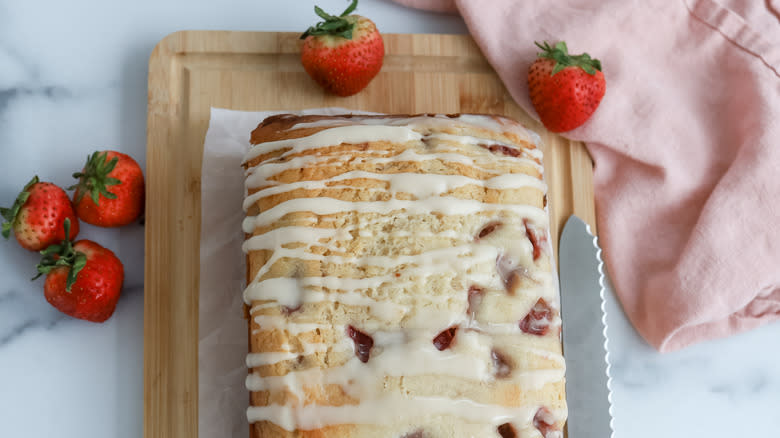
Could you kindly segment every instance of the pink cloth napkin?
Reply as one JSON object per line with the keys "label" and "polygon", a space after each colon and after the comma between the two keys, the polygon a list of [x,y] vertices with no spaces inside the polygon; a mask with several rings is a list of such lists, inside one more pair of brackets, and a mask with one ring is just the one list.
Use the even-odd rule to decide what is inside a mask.
{"label": "pink cloth napkin", "polygon": [[627,315],[642,336],[659,351],[673,351],[700,341],[727,336],[780,318],[780,17],[778,1],[655,0],[640,3],[621,0],[490,0],[396,0],[410,6],[460,13],[481,49],[505,83],[515,100],[531,114],[535,114],[528,96],[526,73],[537,52],[533,41],[566,41],[572,54],[586,51],[602,61],[608,91],[592,119],[581,127],[564,135],[585,142],[595,162],[594,179],[600,239],[612,281]]}

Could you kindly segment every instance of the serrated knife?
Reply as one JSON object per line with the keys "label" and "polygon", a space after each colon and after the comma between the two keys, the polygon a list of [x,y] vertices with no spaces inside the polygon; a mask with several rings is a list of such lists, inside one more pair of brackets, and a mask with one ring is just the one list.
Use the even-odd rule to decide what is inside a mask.
{"label": "serrated knife", "polygon": [[571,216],[566,222],[561,235],[559,248],[561,308],[563,349],[566,363],[566,392],[569,411],[567,427],[568,438],[613,438],[609,373],[609,360],[607,352],[606,323],[604,302],[603,271],[597,239],[590,232],[589,226],[577,216]]}

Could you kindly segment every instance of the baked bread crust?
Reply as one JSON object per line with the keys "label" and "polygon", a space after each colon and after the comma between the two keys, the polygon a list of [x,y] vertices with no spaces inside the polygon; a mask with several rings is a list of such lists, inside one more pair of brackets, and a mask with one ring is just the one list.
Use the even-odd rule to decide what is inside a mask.
{"label": "baked bread crust", "polygon": [[245,230],[248,286],[245,293],[249,326],[250,437],[407,437],[512,436],[553,438],[560,435],[566,416],[557,291],[551,259],[541,154],[529,132],[512,119],[486,115],[300,116],[286,114],[267,118],[251,134],[252,149],[246,156],[247,188]]}

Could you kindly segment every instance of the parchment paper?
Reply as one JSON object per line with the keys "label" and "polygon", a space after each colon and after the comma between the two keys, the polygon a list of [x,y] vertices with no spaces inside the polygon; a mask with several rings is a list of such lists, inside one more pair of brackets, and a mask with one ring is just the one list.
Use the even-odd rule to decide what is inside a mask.
{"label": "parchment paper", "polygon": [[199,328],[199,438],[243,437],[248,435],[246,412],[249,396],[244,384],[247,373],[245,362],[248,346],[247,322],[243,316],[243,291],[245,283],[245,260],[241,248],[244,237],[241,226],[244,215],[242,204],[244,196],[244,172],[240,165],[249,146],[250,133],[265,117],[281,113],[320,114],[342,114],[359,112],[336,108],[315,109],[299,111],[246,112],[212,108],[210,122],[204,145],[201,182],[200,291]]}

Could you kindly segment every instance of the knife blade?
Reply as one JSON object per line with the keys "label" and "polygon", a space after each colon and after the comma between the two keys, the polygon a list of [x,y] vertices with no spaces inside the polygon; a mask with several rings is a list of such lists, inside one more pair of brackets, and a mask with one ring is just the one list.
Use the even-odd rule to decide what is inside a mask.
{"label": "knife blade", "polygon": [[569,438],[613,438],[611,406],[611,395],[606,330],[606,316],[604,302],[604,286],[603,268],[597,238],[593,236],[588,225],[576,216],[571,216],[564,226],[559,246],[561,309],[563,346],[566,365],[566,389],[569,412],[567,428]]}

